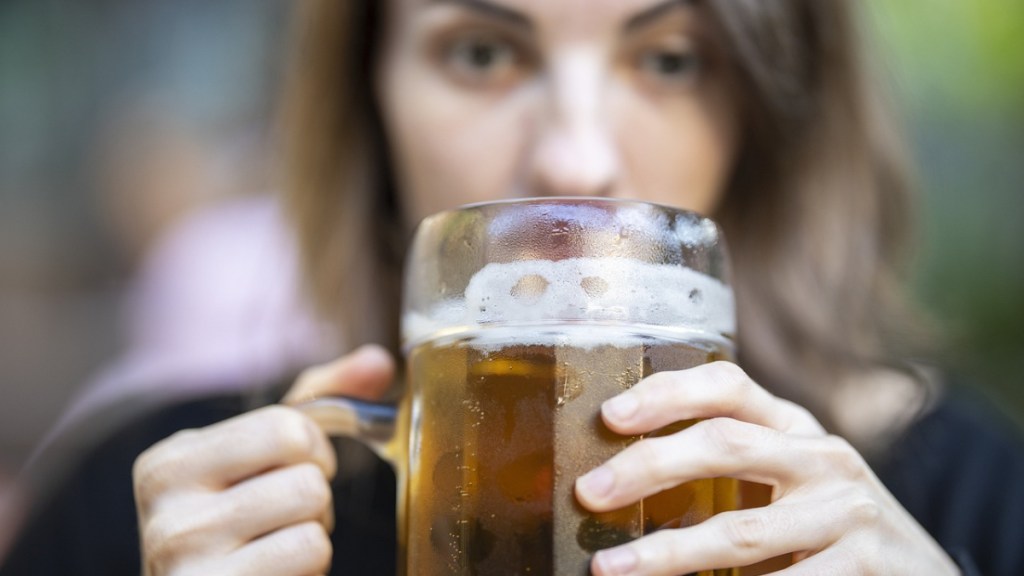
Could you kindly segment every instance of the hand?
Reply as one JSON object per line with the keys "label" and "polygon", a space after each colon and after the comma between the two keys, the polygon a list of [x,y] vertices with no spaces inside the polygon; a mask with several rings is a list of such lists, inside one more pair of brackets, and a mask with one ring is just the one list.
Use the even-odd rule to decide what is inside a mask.
{"label": "hand", "polygon": [[[327,573],[332,553],[329,535],[333,523],[330,481],[336,471],[335,452],[323,432],[306,416],[287,406],[270,406],[205,428],[179,432],[144,452],[135,462],[133,473],[145,575],[186,574],[305,575]],[[297,402],[317,394],[341,394],[377,398],[391,383],[395,366],[389,354],[379,347],[366,346],[335,362],[304,371],[286,397],[285,402]]]}
{"label": "hand", "polygon": [[659,531],[622,546],[596,553],[591,566],[595,576],[672,575],[747,565],[791,552],[800,561],[776,574],[789,576],[827,574],[960,574],[954,563],[878,480],[859,453],[845,440],[828,434],[806,409],[767,393],[733,363],[717,362],[688,370],[654,374],[602,406],[602,418],[609,428],[624,435],[645,434],[681,420],[702,419],[697,424],[671,435],[640,440],[576,482],[576,496],[585,507],[596,512],[616,509],[690,480],[726,476],[773,486],[772,504],[761,508],[721,513],[695,526]]}

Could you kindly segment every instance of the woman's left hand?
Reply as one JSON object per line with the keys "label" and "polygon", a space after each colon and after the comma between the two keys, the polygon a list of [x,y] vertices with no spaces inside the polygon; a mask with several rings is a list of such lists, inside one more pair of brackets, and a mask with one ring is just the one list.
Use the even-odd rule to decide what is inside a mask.
{"label": "woman's left hand", "polygon": [[585,507],[595,512],[613,510],[693,479],[731,477],[773,486],[772,504],[761,508],[720,513],[693,527],[661,530],[624,545],[597,553],[592,562],[592,571],[599,576],[686,574],[705,570],[744,566],[791,552],[799,561],[776,575],[846,574],[929,575],[960,574],[952,560],[877,479],[861,455],[846,440],[828,433],[805,408],[769,394],[733,363],[718,362],[686,370],[652,375],[602,406],[603,421],[615,432],[630,435],[645,434],[681,420],[700,419],[698,423],[675,434],[640,440],[576,482],[576,496]]}

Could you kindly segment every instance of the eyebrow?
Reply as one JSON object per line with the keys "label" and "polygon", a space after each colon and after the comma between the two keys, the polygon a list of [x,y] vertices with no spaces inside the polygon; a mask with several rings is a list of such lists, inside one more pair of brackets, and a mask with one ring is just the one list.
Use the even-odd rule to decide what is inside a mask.
{"label": "eyebrow", "polygon": [[438,4],[452,4],[460,6],[487,16],[501,20],[518,27],[529,28],[533,28],[533,24],[529,17],[519,12],[487,0],[430,0],[431,3]]}
{"label": "eyebrow", "polygon": [[637,14],[629,18],[623,28],[624,31],[629,32],[645,27],[663,16],[667,13],[678,9],[691,7],[697,0],[667,0],[644,10]]}
{"label": "eyebrow", "polygon": [[[532,29],[533,23],[529,17],[520,12],[487,0],[428,0],[434,4],[453,4],[490,17],[502,20],[515,26]],[[648,25],[672,11],[692,6],[698,0],[665,0],[629,18],[622,30],[630,32]]]}

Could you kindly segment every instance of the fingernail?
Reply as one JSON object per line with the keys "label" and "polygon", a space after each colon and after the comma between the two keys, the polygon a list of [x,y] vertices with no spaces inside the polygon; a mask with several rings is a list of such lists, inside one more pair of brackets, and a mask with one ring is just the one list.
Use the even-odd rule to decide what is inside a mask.
{"label": "fingernail", "polygon": [[595,556],[595,562],[601,569],[602,573],[613,575],[623,575],[631,573],[637,566],[638,559],[635,553],[629,548],[622,547],[600,551]]}
{"label": "fingernail", "polygon": [[611,470],[605,466],[601,466],[580,477],[577,481],[577,487],[589,496],[596,498],[605,498],[612,490],[614,482],[614,476]]}
{"label": "fingernail", "polygon": [[614,420],[622,422],[629,420],[637,411],[639,403],[633,394],[626,393],[612,398],[606,401],[603,405],[603,412]]}

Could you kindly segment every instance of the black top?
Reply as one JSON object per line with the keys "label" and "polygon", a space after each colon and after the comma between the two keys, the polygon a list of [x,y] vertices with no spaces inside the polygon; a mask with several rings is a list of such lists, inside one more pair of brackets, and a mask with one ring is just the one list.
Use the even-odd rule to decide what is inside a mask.
{"label": "black top", "polygon": [[[875,470],[896,497],[959,563],[966,574],[993,576],[1024,576],[1024,446],[1012,428],[978,404],[958,398],[956,402],[946,400],[912,426],[883,462],[876,463]],[[95,448],[31,519],[0,571],[0,576],[41,575],[117,576],[139,574],[140,560],[131,475],[132,462],[142,451],[178,430],[204,426],[237,415],[249,407],[241,397],[226,397],[193,401],[157,411],[128,425]],[[394,575],[396,543],[394,536],[395,478],[390,468],[354,442],[340,441],[340,461],[364,463],[359,466],[343,466],[333,484],[336,526],[333,536],[334,564],[331,574]]]}
{"label": "black top", "polygon": [[875,464],[875,471],[897,499],[960,565],[965,575],[1006,576],[1024,576],[1024,446],[1018,431],[1007,420],[976,397],[960,392],[946,398],[931,412],[914,424],[894,447],[886,460]]}

